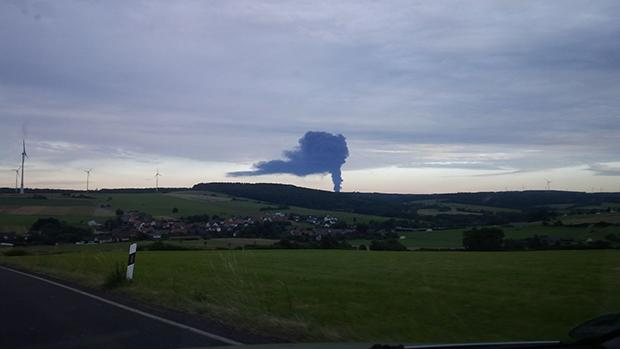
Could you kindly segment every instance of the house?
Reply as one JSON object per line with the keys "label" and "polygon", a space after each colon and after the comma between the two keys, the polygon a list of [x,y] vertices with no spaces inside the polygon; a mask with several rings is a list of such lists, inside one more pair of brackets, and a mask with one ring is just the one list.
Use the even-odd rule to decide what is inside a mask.
{"label": "house", "polygon": [[352,232],[355,230],[349,229],[332,229],[316,228],[318,229],[314,229],[315,234],[320,235],[339,235]]}
{"label": "house", "polygon": [[5,240],[15,240],[13,239],[17,238],[17,234],[13,232],[9,233],[2,234],[2,238]]}
{"label": "house", "polygon": [[292,235],[296,236],[305,235],[314,235],[314,232],[306,229],[302,230],[292,230],[289,232],[291,236]]}
{"label": "house", "polygon": [[187,229],[183,228],[174,228],[169,232],[172,234],[183,234],[187,233]]}

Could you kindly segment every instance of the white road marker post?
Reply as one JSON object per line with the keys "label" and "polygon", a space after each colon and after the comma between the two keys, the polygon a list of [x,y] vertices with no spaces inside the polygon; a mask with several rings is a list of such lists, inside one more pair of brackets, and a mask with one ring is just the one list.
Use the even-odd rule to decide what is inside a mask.
{"label": "white road marker post", "polygon": [[137,243],[136,245],[135,243],[130,245],[129,253],[129,257],[126,276],[127,281],[131,282],[133,277],[134,266],[135,262],[135,257],[137,249]]}

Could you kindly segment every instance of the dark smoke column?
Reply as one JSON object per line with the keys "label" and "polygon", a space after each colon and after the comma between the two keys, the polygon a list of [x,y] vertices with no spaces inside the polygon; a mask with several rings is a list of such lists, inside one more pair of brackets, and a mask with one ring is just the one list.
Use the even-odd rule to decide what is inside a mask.
{"label": "dark smoke column", "polygon": [[343,181],[341,174],[341,170],[339,169],[338,169],[331,172],[332,180],[334,184],[334,191],[336,192],[340,192],[341,188],[341,184]]}
{"label": "dark smoke column", "polygon": [[299,141],[299,146],[292,150],[284,151],[283,156],[288,160],[279,160],[265,161],[254,164],[254,171],[231,172],[227,175],[235,177],[246,176],[254,176],[268,174],[291,174],[299,176],[305,176],[315,174],[323,174],[330,173],[334,184],[334,192],[340,192],[342,180],[341,170],[341,166],[345,163],[349,153],[345,138],[342,134],[336,135],[324,132],[308,131]]}

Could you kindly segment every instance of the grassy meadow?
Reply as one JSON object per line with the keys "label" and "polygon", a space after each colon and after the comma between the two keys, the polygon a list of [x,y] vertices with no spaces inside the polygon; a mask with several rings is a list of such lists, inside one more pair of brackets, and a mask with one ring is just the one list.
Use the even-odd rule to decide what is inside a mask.
{"label": "grassy meadow", "polygon": [[[77,252],[81,253],[96,252],[128,251],[129,247],[133,242],[120,242],[118,243],[85,244],[35,245],[17,249],[24,250],[31,254],[39,255],[44,254],[56,254]],[[249,245],[270,245],[276,242],[276,240],[257,238],[214,238],[207,240],[165,241],[166,244],[183,248],[194,250],[210,250],[220,248],[233,249]],[[153,243],[153,241],[138,242],[140,246],[147,246]],[[5,250],[0,249],[0,255]]]}
{"label": "grassy meadow", "polygon": [[[604,240],[605,235],[612,233],[615,234],[620,234],[620,226],[598,227],[591,226],[585,227],[579,227],[542,225],[539,221],[538,223],[521,224],[506,228],[502,228],[505,235],[505,239],[524,239],[536,235],[540,236],[573,238],[575,242],[586,242],[590,237],[594,240]],[[438,230],[430,232],[423,231],[409,232],[399,232],[398,234],[407,238],[398,241],[409,248],[462,248],[462,243],[463,231],[468,229],[451,229],[449,230]],[[363,240],[350,240],[349,243],[353,245],[370,244],[371,240]]]}
{"label": "grassy meadow", "polygon": [[[620,251],[563,251],[476,253],[466,252],[388,252],[304,250],[300,251],[212,251],[138,252],[133,285],[114,290],[128,296],[213,317],[223,321],[252,328],[262,332],[298,341],[445,342],[567,339],[567,333],[574,326],[597,315],[620,311]],[[0,258],[0,264],[35,270],[98,288],[117,263],[126,263],[127,251],[81,251],[73,253]]]}

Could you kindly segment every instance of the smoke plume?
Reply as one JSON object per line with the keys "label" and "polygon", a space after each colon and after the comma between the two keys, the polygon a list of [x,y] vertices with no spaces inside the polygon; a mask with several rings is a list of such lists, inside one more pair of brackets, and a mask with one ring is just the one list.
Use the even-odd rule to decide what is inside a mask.
{"label": "smoke plume", "polygon": [[340,192],[342,180],[341,172],[341,168],[349,154],[347,144],[344,136],[340,134],[336,135],[324,132],[318,132],[308,131],[299,141],[299,146],[292,150],[284,151],[283,155],[286,160],[276,160],[259,162],[253,165],[254,170],[228,173],[229,176],[237,177],[244,176],[255,176],[269,174],[292,174],[298,176],[305,176],[315,174],[323,174],[330,173],[334,184],[334,192]]}

